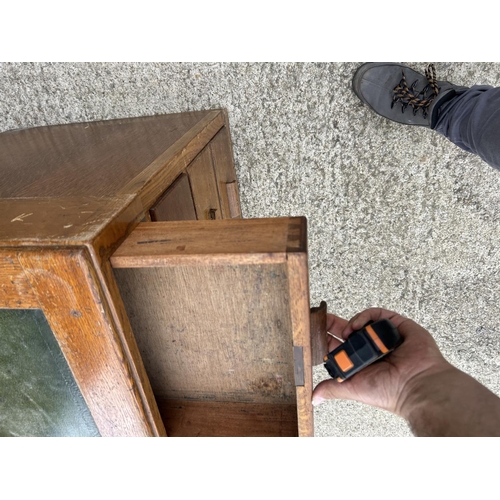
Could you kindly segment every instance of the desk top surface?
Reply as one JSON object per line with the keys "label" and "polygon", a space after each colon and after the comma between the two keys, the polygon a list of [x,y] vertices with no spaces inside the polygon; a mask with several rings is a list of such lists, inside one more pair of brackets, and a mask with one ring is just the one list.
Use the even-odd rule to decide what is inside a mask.
{"label": "desk top surface", "polygon": [[10,131],[0,134],[0,172],[2,180],[0,187],[0,198],[41,197],[59,198],[70,196],[86,196],[107,197],[114,196],[158,157],[198,123],[209,112],[190,112],[177,114],[60,125]]}
{"label": "desk top surface", "polygon": [[130,216],[136,217],[140,211],[148,209],[147,203],[162,192],[172,180],[165,172],[175,173],[179,163],[190,161],[225,123],[221,109],[144,117],[59,125],[9,131],[0,134],[0,246],[21,246],[37,244],[72,244],[91,240],[132,203],[137,205],[137,213]]}

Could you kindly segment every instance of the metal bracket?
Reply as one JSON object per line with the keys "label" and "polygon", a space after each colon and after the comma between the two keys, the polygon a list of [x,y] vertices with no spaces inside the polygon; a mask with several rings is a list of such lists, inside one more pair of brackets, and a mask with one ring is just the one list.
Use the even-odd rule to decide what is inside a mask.
{"label": "metal bracket", "polygon": [[294,369],[295,386],[305,386],[304,373],[304,368],[303,347],[295,346],[293,347]]}

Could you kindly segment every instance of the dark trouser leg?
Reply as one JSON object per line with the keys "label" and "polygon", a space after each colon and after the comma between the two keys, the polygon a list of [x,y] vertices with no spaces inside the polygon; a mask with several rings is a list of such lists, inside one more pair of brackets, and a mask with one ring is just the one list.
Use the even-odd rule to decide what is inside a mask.
{"label": "dark trouser leg", "polygon": [[500,169],[500,89],[489,86],[474,86],[469,89],[459,92],[457,96],[442,106],[438,120],[434,129],[446,137],[455,144],[465,150],[479,155],[483,160],[493,167]]}

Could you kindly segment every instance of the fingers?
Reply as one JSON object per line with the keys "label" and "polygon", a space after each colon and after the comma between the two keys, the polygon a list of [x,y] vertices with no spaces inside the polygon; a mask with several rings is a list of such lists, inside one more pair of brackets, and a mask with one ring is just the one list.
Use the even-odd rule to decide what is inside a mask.
{"label": "fingers", "polygon": [[371,308],[363,311],[354,316],[347,324],[341,332],[341,337],[346,340],[352,332],[360,329],[370,321],[376,322],[382,319],[387,319],[391,321],[406,342],[398,350],[399,353],[407,355],[407,349],[415,350],[415,346],[425,348],[429,348],[441,357],[441,354],[437,345],[431,334],[421,326],[412,320],[393,311],[381,308]]}
{"label": "fingers", "polygon": [[346,324],[341,333],[342,339],[347,339],[352,332],[360,329],[366,325],[370,321],[376,322],[382,319],[388,319],[398,328],[407,318],[404,317],[395,312],[381,308],[369,308],[357,314]]}
{"label": "fingers", "polygon": [[320,382],[313,391],[312,403],[315,407],[327,400],[336,399],[352,399],[350,390],[347,384],[343,383],[339,383],[332,379]]}
{"label": "fingers", "polygon": [[330,352],[332,351],[341,345],[344,342],[342,342],[336,338],[333,337],[329,335],[328,336],[327,342],[328,346],[328,352]]}
{"label": "fingers", "polygon": [[[348,321],[333,315],[327,315],[327,323],[328,331],[337,335],[343,339],[347,339],[352,332],[360,329],[371,321],[376,322],[383,319],[387,319],[391,321],[405,340],[401,346],[379,363],[375,363],[356,374],[350,380],[340,383],[333,379],[323,380],[313,391],[312,405],[316,406],[324,401],[334,399],[346,399],[360,401],[393,411],[397,404],[400,389],[405,387],[407,380],[411,380],[414,376],[428,369],[443,366],[443,358],[436,343],[428,331],[413,321],[393,311],[380,308],[370,308],[359,313]],[[332,338],[330,342],[330,351],[339,346],[341,342]]]}
{"label": "fingers", "polygon": [[[370,321],[376,322],[382,319],[389,319],[399,331],[403,338],[407,338],[409,336],[416,337],[427,336],[432,338],[429,332],[413,321],[393,311],[381,308],[369,308],[357,314],[348,321],[333,314],[327,314],[327,331],[341,339],[347,339],[352,332],[360,329],[366,325]],[[330,352],[342,343],[329,335],[328,343]]]}
{"label": "fingers", "polygon": [[333,314],[327,313],[327,331],[339,337],[344,328],[347,326],[348,322],[347,320],[337,316]]}
{"label": "fingers", "polygon": [[337,339],[339,338],[342,339],[341,334],[348,322],[344,319],[332,314],[327,314],[327,322],[326,320],[327,332],[331,335],[328,335],[328,346],[329,352],[333,350],[343,343]]}

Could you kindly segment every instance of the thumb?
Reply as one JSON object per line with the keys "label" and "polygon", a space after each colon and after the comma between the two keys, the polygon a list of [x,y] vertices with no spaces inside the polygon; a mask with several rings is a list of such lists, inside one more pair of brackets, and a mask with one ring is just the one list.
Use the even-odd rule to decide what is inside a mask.
{"label": "thumb", "polygon": [[336,399],[351,399],[351,395],[348,386],[345,382],[340,383],[333,379],[329,379],[321,382],[316,387],[313,392],[312,402],[313,406],[317,406],[327,400]]}

